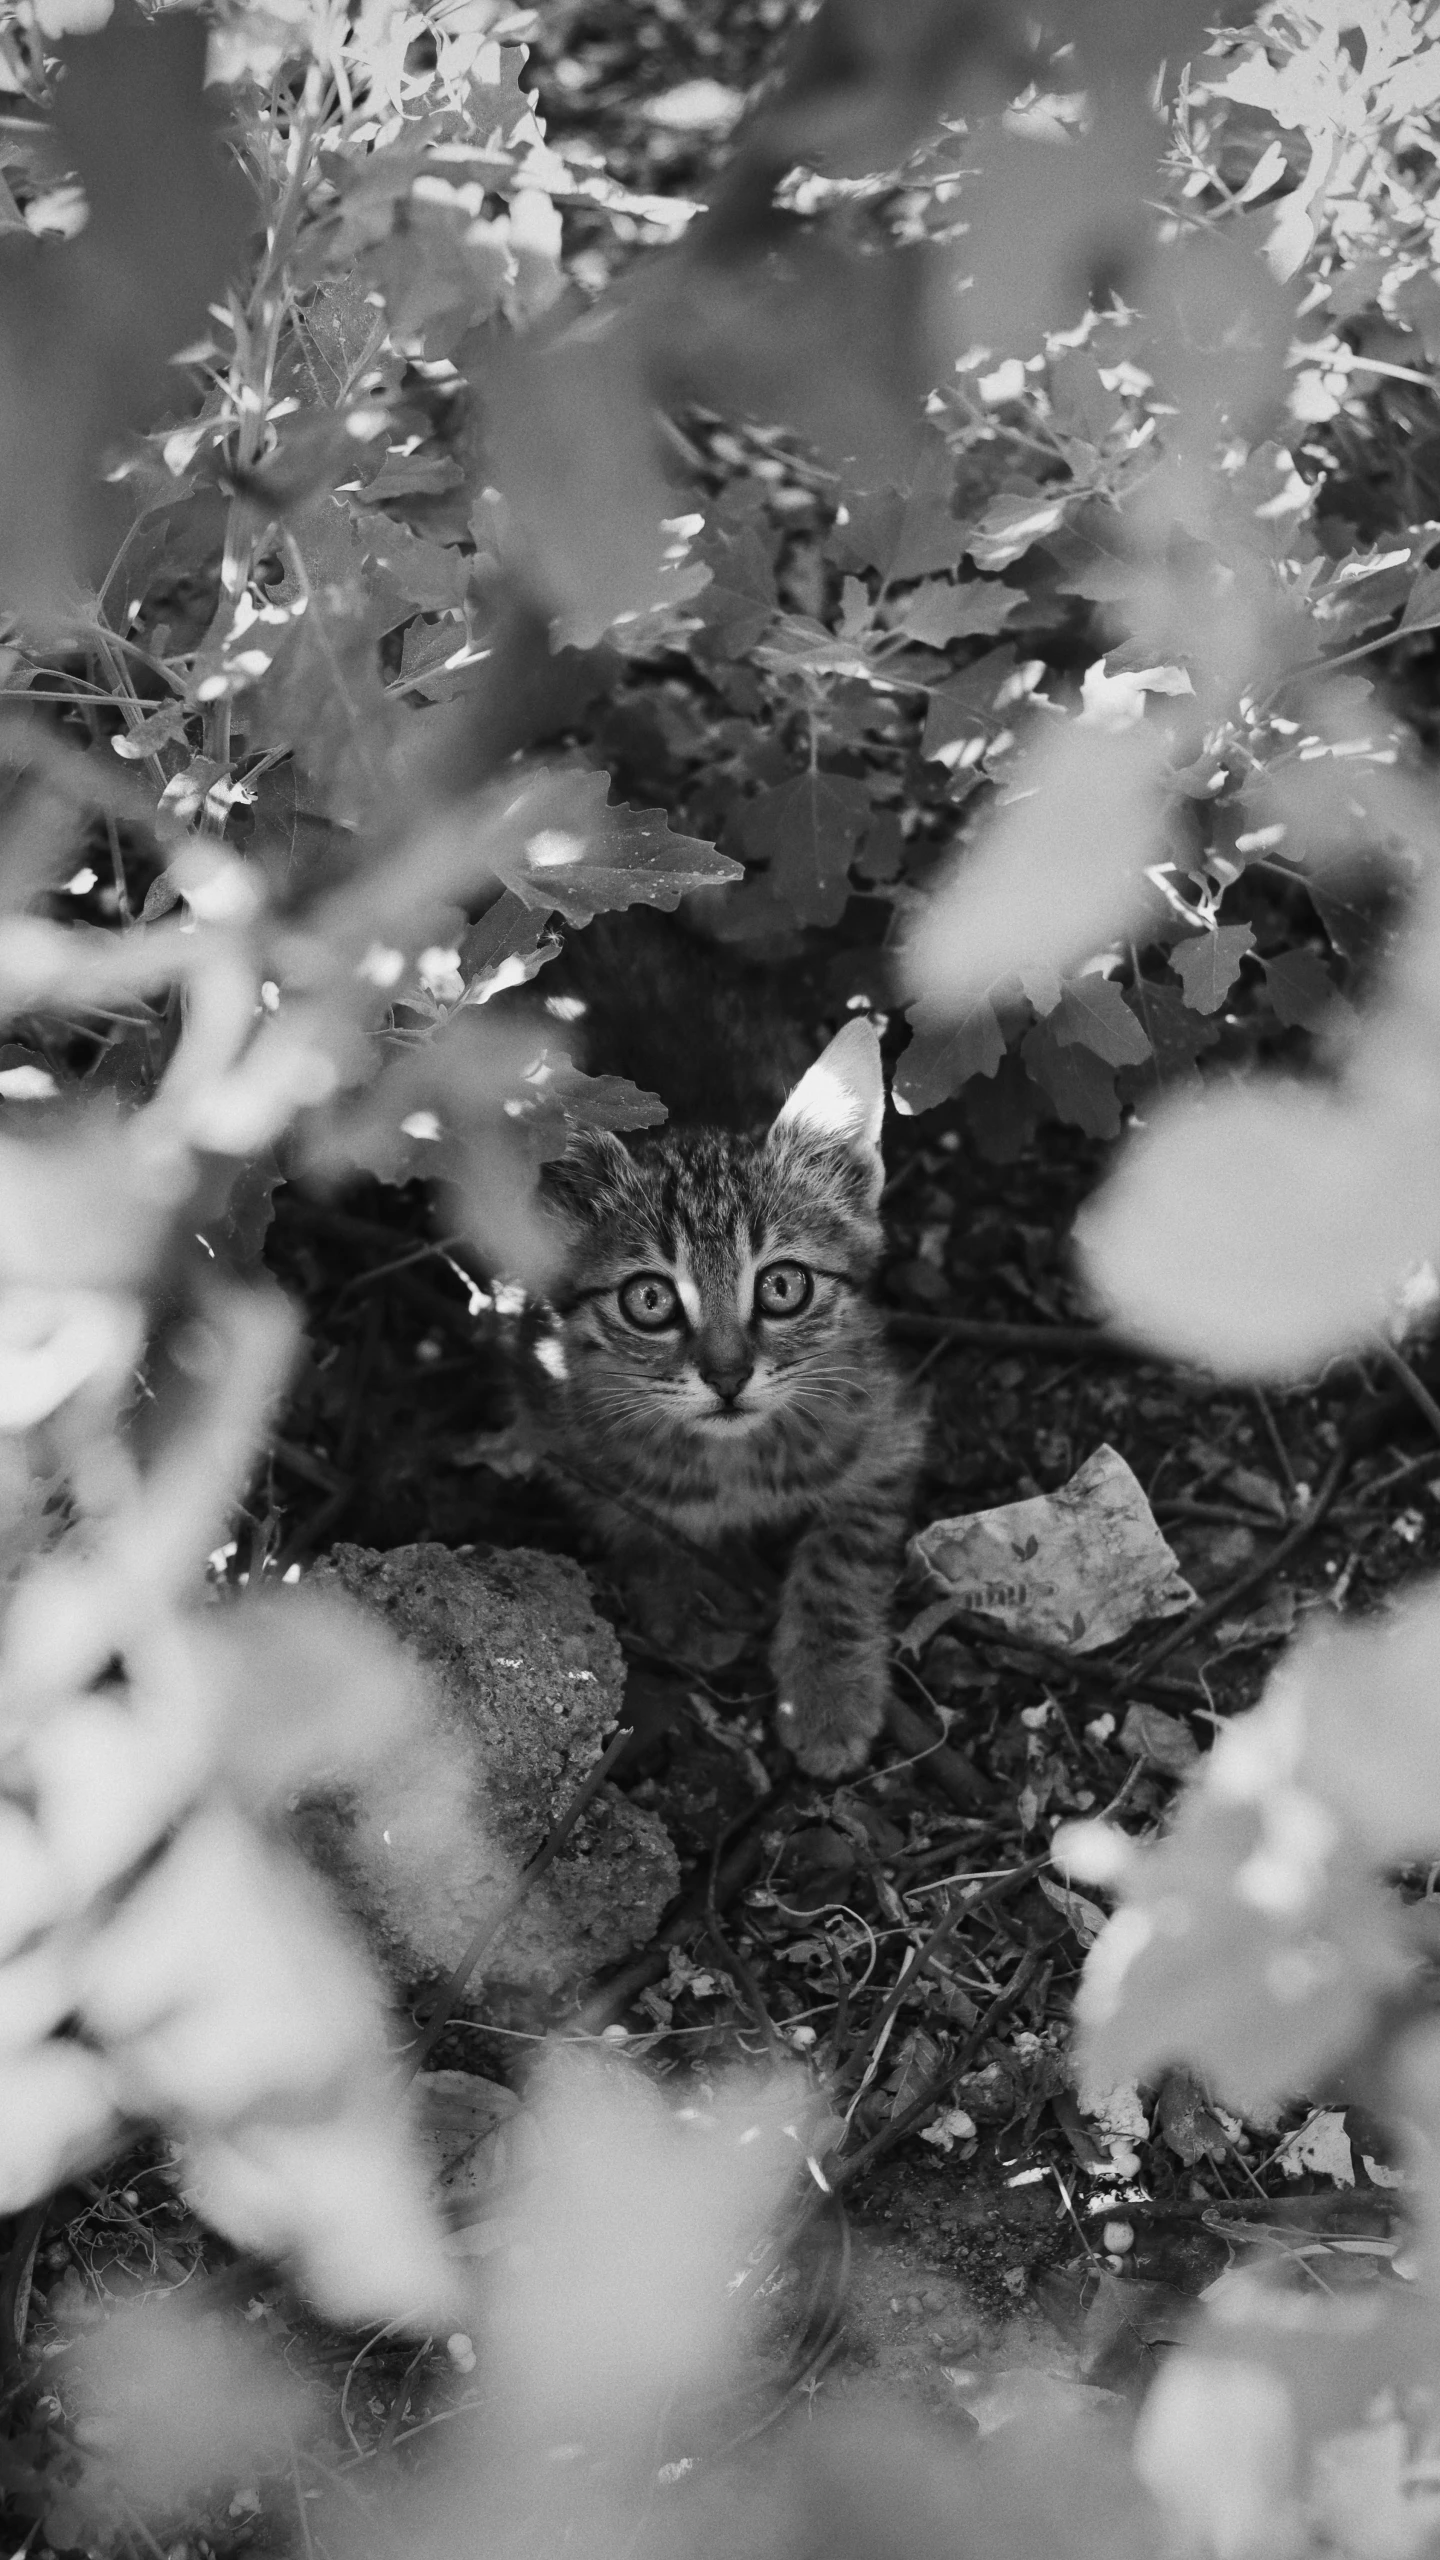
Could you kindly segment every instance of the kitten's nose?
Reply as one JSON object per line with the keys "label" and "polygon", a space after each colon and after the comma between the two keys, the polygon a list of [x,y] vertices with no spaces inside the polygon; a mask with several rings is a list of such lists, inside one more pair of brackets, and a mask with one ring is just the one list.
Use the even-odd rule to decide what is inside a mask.
{"label": "kitten's nose", "polygon": [[700,1344],[697,1365],[700,1376],[726,1404],[731,1404],[737,1399],[753,1373],[754,1363],[743,1340],[730,1339],[722,1344]]}

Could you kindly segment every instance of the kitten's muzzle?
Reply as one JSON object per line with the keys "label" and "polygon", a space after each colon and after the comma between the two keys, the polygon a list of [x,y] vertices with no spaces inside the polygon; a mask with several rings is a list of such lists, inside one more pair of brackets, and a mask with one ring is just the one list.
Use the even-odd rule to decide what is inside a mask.
{"label": "kitten's muzzle", "polygon": [[733,1406],[754,1372],[755,1365],[743,1337],[728,1337],[719,1342],[707,1343],[703,1335],[697,1343],[696,1366],[699,1375],[726,1407]]}

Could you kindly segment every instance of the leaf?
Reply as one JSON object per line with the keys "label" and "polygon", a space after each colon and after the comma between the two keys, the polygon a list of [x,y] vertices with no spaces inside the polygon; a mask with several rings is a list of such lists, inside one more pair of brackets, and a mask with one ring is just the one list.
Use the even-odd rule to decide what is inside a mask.
{"label": "leaf", "polygon": [[1330,2179],[1335,2185],[1355,2186],[1354,2158],[1342,2110],[1315,2109],[1283,2139],[1271,2163],[1289,2178],[1312,2174]]}
{"label": "leaf", "polygon": [[1203,2084],[1183,2068],[1166,2073],[1158,2097],[1157,2127],[1165,2142],[1187,2168],[1194,2168],[1205,2158],[1221,2163],[1233,2148],[1211,2105]]}
{"label": "leaf", "polygon": [[1036,1879],[1045,1898],[1070,1926],[1082,1947],[1088,1947],[1097,1938],[1105,1923],[1106,1915],[1102,1907],[1083,1895],[1042,1874]]}
{"label": "leaf", "polygon": [[928,434],[917,458],[897,527],[894,547],[888,559],[877,563],[887,583],[902,581],[957,566],[968,548],[969,534],[952,510],[957,472],[954,455],[942,435]]}
{"label": "leaf", "polygon": [[252,1276],[258,1271],[265,1240],[274,1216],[274,1192],[285,1176],[273,1149],[267,1147],[258,1157],[241,1165],[237,1173],[232,1162],[217,1158],[217,1168],[228,1187],[221,1210],[207,1215],[203,1198],[194,1204],[195,1231],[212,1255],[235,1270]]}
{"label": "leaf", "polygon": [[694,600],[694,612],[703,629],[704,653],[734,658],[744,655],[764,633],[777,608],[772,546],[754,526],[746,525],[729,534],[720,526],[709,527],[695,546],[695,557],[711,569],[710,581]]}
{"label": "leaf", "polygon": [[1440,625],[1440,569],[1425,569],[1416,579],[1407,597],[1400,627],[1404,631],[1411,632],[1434,628]]}
{"label": "leaf", "polygon": [[1081,1214],[1076,1231],[1089,1281],[1121,1328],[1228,1377],[1298,1379],[1373,1335],[1405,1273],[1440,1247],[1440,1205],[1415,1174],[1433,1143],[1423,1112],[1417,1120],[1390,1098],[1375,1105],[1279,1081],[1168,1104],[1128,1150],[1116,1174]]}
{"label": "leaf", "polygon": [[523,1131],[532,1160],[538,1163],[563,1155],[571,1129],[599,1129],[621,1132],[657,1126],[669,1116],[660,1096],[643,1091],[627,1078],[611,1075],[591,1077],[576,1068],[567,1056],[548,1055],[539,1071],[527,1077],[524,1106],[516,1125]]}
{"label": "leaf", "polygon": [[559,940],[545,934],[545,911],[536,909],[506,888],[467,933],[460,947],[460,968],[466,982],[464,1003],[480,1005],[507,988],[528,982],[561,950]]}
{"label": "leaf", "polygon": [[972,1077],[993,1077],[1006,1053],[1006,1039],[991,1001],[984,997],[973,1009],[957,1019],[948,1009],[940,1012],[923,1000],[907,1009],[913,1035],[898,1065],[893,1086],[895,1107],[907,1115],[927,1110],[957,1094]]}
{"label": "leaf", "polygon": [[587,925],[598,912],[643,904],[673,910],[690,891],[742,880],[744,868],[708,843],[670,832],[663,810],[643,811],[608,802],[609,777],[602,773],[540,769],[513,785],[499,785],[471,820],[486,867],[529,907],[559,912],[569,924]]}
{"label": "leaf", "polygon": [[849,864],[873,816],[869,794],[860,781],[816,769],[763,793],[745,807],[740,824],[746,850],[757,859],[768,859],[770,884],[803,924],[830,924],[839,920],[850,894]]}
{"label": "leaf", "polygon": [[1254,929],[1247,924],[1218,927],[1178,942],[1170,951],[1170,963],[1181,979],[1186,1005],[1205,1016],[1218,1010],[1238,976],[1243,956],[1254,947]]}
{"label": "leaf", "polygon": [[751,644],[751,653],[762,666],[780,673],[794,672],[865,679],[872,674],[872,665],[864,647],[808,617],[792,614],[780,614],[768,636]]}
{"label": "leaf", "polygon": [[1125,413],[1125,403],[1118,390],[1106,388],[1094,356],[1086,347],[1071,347],[1049,362],[1048,375],[1051,397],[1059,420],[1071,433],[1077,429],[1092,446],[1100,447]]}
{"label": "leaf", "polygon": [[1049,1018],[1051,1030],[1062,1047],[1080,1043],[1112,1067],[1141,1063],[1152,1054],[1150,1042],[1134,1012],[1128,1007],[1121,989],[1111,980],[1092,972],[1065,985],[1058,1008]]}
{"label": "leaf", "polygon": [[890,486],[857,495],[846,501],[843,525],[838,519],[824,540],[825,555],[843,571],[852,574],[874,568],[884,577],[894,556],[906,505],[899,491]]}
{"label": "leaf", "polygon": [[1137,977],[1126,991],[1125,1000],[1143,1026],[1154,1056],[1142,1068],[1123,1071],[1120,1081],[1121,1096],[1128,1101],[1143,1093],[1154,1100],[1163,1086],[1183,1077],[1198,1084],[1197,1059],[1221,1039],[1220,1027],[1189,1010],[1175,985]]}
{"label": "leaf", "polygon": [[[381,514],[360,518],[359,531],[365,565],[373,578],[378,574],[394,593],[400,609],[392,611],[385,628],[408,617],[405,607],[419,607],[428,611],[450,610],[463,604],[469,587],[470,564],[458,551],[426,539]],[[459,647],[465,634],[455,627],[451,646]]]}
{"label": "leaf", "polygon": [[891,611],[891,627],[918,643],[939,648],[961,637],[988,636],[998,633],[1026,601],[1020,592],[995,580],[979,579],[958,584],[935,580],[906,595]]}
{"label": "leaf", "polygon": [[1024,495],[1005,493],[992,500],[980,522],[971,532],[965,547],[981,571],[998,572],[1017,560],[1034,544],[1055,531],[1064,520],[1065,500],[1048,498],[1038,489]]}
{"label": "leaf", "polygon": [[1120,1109],[1113,1072],[1090,1048],[1081,1045],[1061,1046],[1047,1021],[1033,1027],[1021,1043],[1021,1054],[1028,1073],[1048,1097],[1060,1119],[1099,1139],[1116,1136],[1120,1126]]}
{"label": "leaf", "polygon": [[953,744],[996,731],[1003,717],[995,711],[995,697],[1015,670],[1017,652],[1008,644],[984,654],[971,665],[931,693],[921,748],[922,757],[939,757]]}
{"label": "leaf", "polygon": [[1129,1706],[1117,1737],[1119,1746],[1127,1755],[1175,1778],[1186,1776],[1198,1760],[1198,1746],[1187,1723],[1148,1702],[1136,1700]]}
{"label": "leaf", "polygon": [[1027,964],[1068,972],[1140,918],[1152,894],[1144,869],[1163,855],[1163,738],[1144,724],[1119,734],[1068,721],[1041,729],[1013,770],[1013,778],[978,838],[928,907],[911,939],[908,966],[917,991],[963,1010],[999,978]]}
{"label": "leaf", "polygon": [[325,584],[282,632],[264,674],[240,697],[239,720],[251,749],[288,750],[303,787],[300,805],[341,824],[359,825],[383,797],[389,748],[397,716],[380,682],[374,618],[368,596],[360,584]]}
{"label": "leaf", "polygon": [[1322,960],[1315,952],[1301,949],[1280,953],[1262,961],[1269,999],[1278,1020],[1286,1027],[1319,1028],[1342,998]]}

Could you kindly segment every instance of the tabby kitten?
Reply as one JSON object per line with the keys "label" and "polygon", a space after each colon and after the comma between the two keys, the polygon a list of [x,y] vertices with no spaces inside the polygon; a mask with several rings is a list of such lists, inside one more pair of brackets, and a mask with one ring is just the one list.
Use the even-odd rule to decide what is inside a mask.
{"label": "tabby kitten", "polygon": [[709,1129],[665,1133],[632,1153],[607,1133],[587,1133],[547,1175],[545,1188],[566,1232],[564,1275],[551,1291],[559,1325],[547,1349],[554,1388],[547,1438],[586,1482],[616,1491],[594,1522],[642,1610],[673,1595],[677,1551],[666,1530],[706,1550],[735,1535],[793,1540],[772,1649],[780,1736],[810,1774],[833,1778],[862,1764],[887,1710],[888,1616],[921,1442],[921,1415],[889,1353],[867,1287],[882,1247],[880,1131],[884,1098],[878,1035],[860,1019],[839,1032],[760,1139]]}

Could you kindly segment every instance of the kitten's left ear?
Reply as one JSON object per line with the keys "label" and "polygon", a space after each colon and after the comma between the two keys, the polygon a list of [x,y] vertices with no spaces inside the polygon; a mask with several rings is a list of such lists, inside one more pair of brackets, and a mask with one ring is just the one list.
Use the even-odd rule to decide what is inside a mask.
{"label": "kitten's left ear", "polygon": [[885,1098],[879,1035],[869,1017],[860,1017],[844,1025],[792,1092],[772,1128],[773,1140],[788,1135],[845,1150],[865,1167],[877,1200],[884,1178],[879,1146]]}

